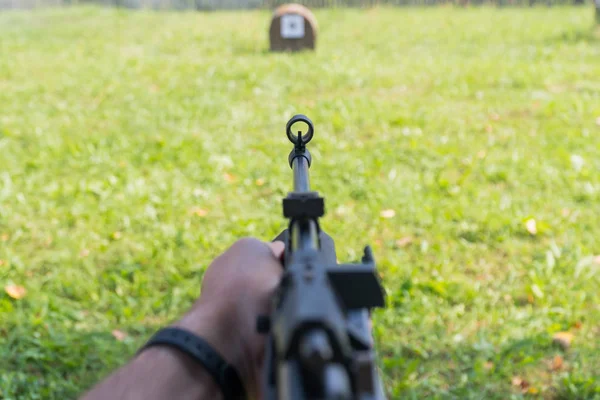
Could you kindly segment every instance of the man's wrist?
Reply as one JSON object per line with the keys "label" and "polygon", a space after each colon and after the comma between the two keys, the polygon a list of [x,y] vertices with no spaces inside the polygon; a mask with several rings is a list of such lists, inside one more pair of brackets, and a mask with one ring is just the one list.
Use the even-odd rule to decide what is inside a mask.
{"label": "man's wrist", "polygon": [[223,400],[224,398],[221,390],[210,374],[196,361],[193,358],[173,347],[167,346],[153,346],[143,350],[137,357],[136,361],[142,365],[155,365],[160,364],[161,369],[166,373],[176,375],[179,382],[180,382],[178,390],[185,389],[190,398],[208,398],[218,400]]}
{"label": "man's wrist", "polygon": [[244,348],[242,335],[237,331],[235,321],[229,320],[232,316],[217,312],[213,312],[210,307],[196,307],[178,321],[170,326],[184,329],[199,336],[210,344],[219,354],[224,360],[235,368],[240,376],[247,392],[251,388],[247,387],[252,383],[252,378],[251,363]]}

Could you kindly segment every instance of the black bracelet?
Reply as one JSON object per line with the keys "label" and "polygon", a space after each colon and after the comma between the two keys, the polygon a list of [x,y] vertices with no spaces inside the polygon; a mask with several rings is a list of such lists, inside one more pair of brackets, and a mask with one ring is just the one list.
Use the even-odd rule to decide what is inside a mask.
{"label": "black bracelet", "polygon": [[214,379],[223,392],[224,400],[246,400],[246,394],[242,381],[238,372],[234,367],[226,362],[221,356],[208,342],[196,335],[190,332],[180,328],[169,327],[160,330],[140,349],[138,353],[149,347],[159,345],[165,345],[174,347],[187,354],[203,365],[207,371]]}

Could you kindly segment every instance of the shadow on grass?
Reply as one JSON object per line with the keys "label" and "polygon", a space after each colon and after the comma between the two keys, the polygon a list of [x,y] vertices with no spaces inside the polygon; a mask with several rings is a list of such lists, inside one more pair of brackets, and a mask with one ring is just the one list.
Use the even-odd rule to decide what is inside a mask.
{"label": "shadow on grass", "polygon": [[585,370],[580,368],[580,372],[572,373],[567,366],[563,371],[552,371],[548,362],[558,355],[565,360],[565,364],[577,362],[578,354],[566,352],[552,343],[551,337],[547,334],[537,334],[520,339],[510,340],[498,347],[484,342],[447,347],[439,351],[428,351],[412,345],[404,346],[385,356],[382,363],[390,398],[407,398],[464,399],[491,399],[528,398],[537,393],[548,399],[600,399],[600,377],[596,369]]}
{"label": "shadow on grass", "polygon": [[271,51],[268,43],[263,46],[258,46],[254,43],[234,43],[231,47],[232,55],[239,56],[279,56],[302,57],[310,56],[316,54],[314,51],[307,49],[291,52],[293,51]]}
{"label": "shadow on grass", "polygon": [[[384,380],[391,399],[403,398],[470,399],[496,399],[517,398],[524,396],[525,390],[515,386],[511,380],[515,375],[531,380],[532,387],[538,384],[535,378],[540,369],[547,370],[544,360],[561,353],[566,360],[578,354],[563,354],[562,350],[554,346],[548,334],[536,334],[517,340],[507,341],[499,347],[484,343],[478,343],[444,347],[438,352],[407,345],[395,348],[393,344],[382,343],[381,359]],[[21,326],[12,330],[3,330],[0,334],[0,397],[8,399],[57,399],[76,398],[108,374],[131,359],[139,348],[159,326],[155,325],[130,325],[122,328],[129,334],[125,340],[119,341],[108,331],[79,332],[65,328],[59,329],[43,329],[31,326]],[[552,386],[544,390],[545,398],[560,399],[591,399],[600,398],[600,383],[597,370],[592,370],[575,374],[567,373],[559,380],[554,380]]]}
{"label": "shadow on grass", "polygon": [[586,43],[591,44],[600,42],[600,27],[596,26],[589,27],[591,28],[563,32],[555,36],[549,38],[544,42],[548,45],[561,44],[571,44]]}
{"label": "shadow on grass", "polygon": [[126,340],[119,341],[108,331],[80,332],[64,328],[56,329],[21,325],[17,329],[0,331],[0,398],[25,400],[30,399],[74,399],[111,371],[128,361],[158,327],[150,327],[130,326]]}

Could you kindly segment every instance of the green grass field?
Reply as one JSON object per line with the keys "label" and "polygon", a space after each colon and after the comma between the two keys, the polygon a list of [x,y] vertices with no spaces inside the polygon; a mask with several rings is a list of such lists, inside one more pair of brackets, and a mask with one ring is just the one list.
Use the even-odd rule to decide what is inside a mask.
{"label": "green grass field", "polygon": [[[356,261],[364,244],[372,243],[388,294],[388,308],[374,317],[385,383],[391,398],[498,399],[537,397],[551,399],[600,399],[600,41],[594,33],[591,8],[325,10],[316,12],[321,31],[315,54],[269,54],[267,35],[269,12],[208,13],[138,12],[93,8],[0,12],[0,399],[71,399],[133,355],[152,331],[176,318],[196,298],[205,265],[235,240],[248,234],[268,241],[285,226],[280,200],[292,187],[284,125],[293,114],[303,112],[314,120],[312,186],[326,197],[328,212],[322,224],[337,242],[339,260]],[[558,332],[573,334],[572,345],[565,349],[552,342]],[[114,329],[128,335],[123,341],[112,336]],[[25,287],[24,297],[13,285]]]}

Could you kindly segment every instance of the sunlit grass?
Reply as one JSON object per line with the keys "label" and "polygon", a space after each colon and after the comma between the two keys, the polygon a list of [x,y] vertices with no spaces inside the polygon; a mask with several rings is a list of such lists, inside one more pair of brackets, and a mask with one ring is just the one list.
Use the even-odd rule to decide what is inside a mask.
{"label": "sunlit grass", "polygon": [[[195,299],[206,263],[239,237],[250,234],[268,241],[284,228],[280,200],[292,188],[284,126],[291,115],[302,111],[314,121],[312,185],[325,196],[328,212],[322,225],[336,240],[339,260],[356,261],[363,245],[372,243],[388,293],[388,309],[374,317],[381,362],[390,398],[518,398],[522,396],[589,399],[600,396],[600,283],[600,158],[600,44],[592,34],[593,12],[588,8],[323,10],[316,13],[320,28],[316,54],[268,54],[268,12],[202,13],[134,12],[92,8],[0,13],[0,285],[21,285],[28,291],[20,301],[0,293],[0,399],[70,399],[131,356],[152,330],[177,317]],[[565,351],[551,342],[554,332],[573,332],[573,345]],[[121,343],[110,334],[116,328],[129,336]],[[557,369],[553,361],[558,355],[565,362]]]}

